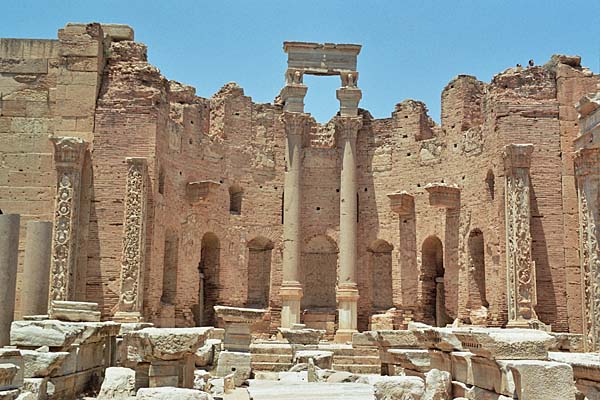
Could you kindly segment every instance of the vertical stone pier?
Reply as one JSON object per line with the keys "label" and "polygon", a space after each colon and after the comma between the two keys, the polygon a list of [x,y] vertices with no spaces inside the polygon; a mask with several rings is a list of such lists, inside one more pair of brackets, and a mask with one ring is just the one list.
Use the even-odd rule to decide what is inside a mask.
{"label": "vertical stone pier", "polygon": [[52,245],[51,272],[49,294],[49,299],[62,301],[73,300],[73,294],[78,254],[78,236],[81,181],[81,171],[87,147],[87,143],[80,138],[72,137],[49,137],[54,146],[54,157],[57,175],[57,192],[55,201],[54,226]]}
{"label": "vertical stone pier", "polygon": [[573,143],[576,150],[574,161],[579,207],[579,236],[581,275],[584,346],[586,351],[596,352],[600,351],[600,207],[600,93],[583,97],[578,104],[580,133]]}
{"label": "vertical stone pier", "polygon": [[356,281],[358,207],[357,196],[356,159],[356,141],[358,132],[362,125],[362,117],[350,117],[342,116],[335,119],[336,126],[343,153],[340,189],[340,203],[339,272],[336,296],[338,304],[338,329],[336,333],[335,340],[339,342],[345,342],[351,340],[352,335],[357,329],[357,304],[359,296]]}
{"label": "vertical stone pier", "polygon": [[19,233],[20,227],[20,215],[16,214],[9,214],[5,215],[0,215],[0,346],[5,346],[10,344],[10,330],[14,315],[15,302],[16,282],[18,259]]}
{"label": "vertical stone pier", "polygon": [[307,114],[294,112],[283,112],[282,119],[285,125],[286,137],[286,169],[284,186],[283,235],[284,244],[283,251],[283,280],[280,292],[282,301],[281,326],[288,329],[294,324],[300,323],[300,303],[302,296],[302,289],[299,276],[302,240],[301,210],[302,160],[302,152],[303,140],[310,118]]}
{"label": "vertical stone pier", "polygon": [[145,158],[127,158],[127,172],[124,215],[124,223],[123,246],[121,260],[120,293],[118,309],[114,316],[114,320],[120,322],[138,322],[142,321],[143,294],[144,280],[143,272],[145,267],[146,214],[147,194],[147,162]]}
{"label": "vertical stone pier", "polygon": [[537,302],[535,263],[532,259],[532,241],[530,229],[530,183],[529,172],[532,153],[534,149],[533,144],[511,144],[504,147],[503,153],[505,177],[505,204],[507,288],[508,320],[507,327],[535,328],[540,325],[534,308]]}
{"label": "vertical stone pier", "polygon": [[52,236],[52,223],[47,221],[29,221],[27,224],[25,250],[23,270],[23,279],[21,295],[21,315],[26,316],[47,314],[48,308],[48,298]]}

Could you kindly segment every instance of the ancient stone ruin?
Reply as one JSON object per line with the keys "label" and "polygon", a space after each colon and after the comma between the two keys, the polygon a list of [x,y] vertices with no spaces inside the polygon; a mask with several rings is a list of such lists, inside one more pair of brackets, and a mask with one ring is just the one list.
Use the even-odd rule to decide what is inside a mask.
{"label": "ancient stone ruin", "polygon": [[[433,122],[424,103],[410,99],[397,104],[389,118],[377,119],[360,107],[358,60],[361,45],[284,42],[289,68],[281,73],[284,86],[271,104],[257,104],[232,82],[208,99],[196,96],[194,88],[165,78],[146,58],[146,46],[136,41],[128,25],[67,24],[53,40],[0,39],[0,333],[0,399],[331,399],[600,400],[600,77],[581,65],[580,56],[554,55],[546,65],[509,68],[486,83],[468,75],[458,75],[443,89],[441,124]],[[340,76],[339,111],[327,124],[319,124],[304,110],[305,74]]]}

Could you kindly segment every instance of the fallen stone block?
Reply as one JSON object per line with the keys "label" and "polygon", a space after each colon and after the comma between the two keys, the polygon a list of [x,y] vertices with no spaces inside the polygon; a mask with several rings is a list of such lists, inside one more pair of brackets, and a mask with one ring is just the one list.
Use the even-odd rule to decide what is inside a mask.
{"label": "fallen stone block", "polygon": [[469,385],[473,385],[473,374],[471,360],[473,354],[469,352],[450,352],[452,370],[451,372],[453,380],[458,381],[465,383]]}
{"label": "fallen stone block", "polygon": [[573,379],[573,370],[569,364],[548,361],[526,360],[511,361],[508,365],[513,374],[515,386],[516,397],[520,400],[575,400],[575,387]]}
{"label": "fallen stone block", "polygon": [[464,349],[469,351],[476,355],[490,359],[519,360],[523,359],[542,360],[547,358],[548,353],[548,349],[555,345],[556,339],[547,333],[542,331],[530,329],[499,329],[493,328],[485,329],[464,330],[455,330],[454,333],[461,343]]}
{"label": "fallen stone block", "polygon": [[182,359],[187,355],[193,354],[205,341],[208,334],[212,329],[211,327],[200,327],[198,328],[145,328],[141,330],[131,332],[126,335],[127,341],[127,356],[129,360],[137,362],[149,362],[155,360],[175,360]]}
{"label": "fallen stone block", "polygon": [[311,329],[307,328],[300,329],[278,328],[278,330],[281,334],[290,344],[313,345],[317,345],[320,341],[326,331],[324,330]]}
{"label": "fallen stone block", "polygon": [[104,380],[97,398],[99,400],[126,400],[133,396],[136,394],[135,381],[135,371],[129,368],[117,367],[106,368]]}
{"label": "fallen stone block", "polygon": [[15,386],[13,382],[16,375],[19,369],[16,365],[10,364],[4,363],[6,364],[0,364],[0,390],[9,390],[14,389],[19,387]]}
{"label": "fallen stone block", "polygon": [[422,400],[450,400],[452,397],[452,382],[450,373],[435,369],[433,369],[426,373],[425,385],[425,389]]}
{"label": "fallen stone block", "polygon": [[49,318],[63,321],[78,322],[99,322],[101,317],[98,304],[90,302],[62,301],[52,300],[49,310]]}
{"label": "fallen stone block", "polygon": [[355,382],[368,384],[374,387],[375,397],[377,399],[411,399],[418,400],[422,398],[425,390],[425,383],[422,378],[411,376],[386,376],[368,375],[359,377]]}
{"label": "fallen stone block", "polygon": [[215,346],[221,346],[222,341],[218,339],[207,339],[205,343],[195,352],[195,365],[198,367],[205,367],[214,364]]}
{"label": "fallen stone block", "polygon": [[212,400],[212,397],[207,393],[192,389],[184,389],[173,387],[161,387],[159,388],[143,388],[139,389],[136,396],[136,400]]}
{"label": "fallen stone block", "polygon": [[572,366],[574,377],[577,380],[584,379],[592,381],[600,382],[600,353],[576,353],[554,352],[548,352],[548,358],[549,360],[568,364]]}
{"label": "fallen stone block", "polygon": [[251,353],[224,351],[220,354],[217,366],[216,375],[220,377],[224,377],[232,373],[234,374],[235,386],[241,386],[246,380],[250,378],[251,372]]}
{"label": "fallen stone block", "polygon": [[50,376],[53,372],[61,367],[69,355],[69,352],[48,352],[33,350],[20,350],[23,357],[24,365],[24,378],[38,378]]}
{"label": "fallen stone block", "polygon": [[12,379],[12,385],[15,387],[20,387],[23,385],[24,377],[24,361],[20,350],[8,348],[0,348],[0,364],[10,364],[15,365],[18,369],[16,373]]}
{"label": "fallen stone block", "polygon": [[301,350],[294,353],[294,363],[308,363],[311,358],[313,359],[316,366],[322,369],[331,369],[333,360],[333,352],[329,351],[317,350]]}
{"label": "fallen stone block", "polygon": [[398,365],[403,368],[424,373],[430,370],[430,356],[428,350],[412,349],[392,349],[387,351],[390,355],[391,359],[389,364]]}

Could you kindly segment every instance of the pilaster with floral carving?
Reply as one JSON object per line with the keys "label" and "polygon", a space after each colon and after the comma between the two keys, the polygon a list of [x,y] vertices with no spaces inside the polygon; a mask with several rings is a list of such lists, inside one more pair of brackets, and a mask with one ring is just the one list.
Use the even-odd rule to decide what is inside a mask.
{"label": "pilaster with floral carving", "polygon": [[148,184],[147,171],[147,162],[145,158],[126,158],[128,169],[127,175],[124,214],[124,225],[123,246],[121,260],[120,294],[117,312],[113,319],[122,322],[137,322],[142,321],[143,291],[145,256],[147,188]]}
{"label": "pilaster with floral carving", "polygon": [[534,327],[538,322],[535,308],[537,301],[535,263],[532,259],[532,241],[530,229],[530,183],[529,172],[532,152],[534,148],[532,144],[511,144],[504,147],[503,153],[505,172],[505,213],[506,235],[507,287],[508,319],[508,326],[517,327]]}
{"label": "pilaster with floral carving", "polygon": [[600,351],[600,247],[599,243],[600,227],[600,148],[584,148],[576,151],[575,162],[579,208],[580,258],[581,265],[583,325],[586,351]]}
{"label": "pilaster with floral carving", "polygon": [[49,293],[50,300],[72,300],[75,278],[77,272],[78,238],[81,180],[82,168],[88,143],[80,138],[72,137],[57,137],[51,136],[50,139],[54,147],[54,156],[57,180],[56,191],[51,266],[51,275]]}

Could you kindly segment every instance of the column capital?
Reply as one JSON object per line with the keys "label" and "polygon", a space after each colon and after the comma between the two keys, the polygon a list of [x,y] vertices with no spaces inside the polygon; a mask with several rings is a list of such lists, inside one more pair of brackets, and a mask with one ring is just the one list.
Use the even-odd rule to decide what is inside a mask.
{"label": "column capital", "polygon": [[600,148],[584,148],[575,152],[574,160],[576,176],[596,175],[600,175]]}
{"label": "column capital", "polygon": [[414,196],[413,196],[406,192],[400,192],[396,193],[391,193],[386,196],[390,199],[390,206],[392,211],[402,216],[408,216],[414,214]]}
{"label": "column capital", "polygon": [[334,118],[336,130],[340,138],[347,140],[355,140],[357,136],[358,132],[362,126],[363,122],[362,116],[354,117],[338,116]]}
{"label": "column capital", "polygon": [[516,168],[530,168],[531,158],[532,153],[534,149],[533,144],[509,144],[504,147],[502,156],[504,161],[505,173],[512,174]]}
{"label": "column capital", "polygon": [[79,168],[83,163],[85,151],[87,151],[88,143],[81,138],[75,137],[48,136],[54,147],[54,159],[57,166],[70,167]]}
{"label": "column capital", "polygon": [[280,117],[280,120],[284,123],[287,136],[304,136],[305,133],[309,125],[311,118],[309,114],[296,112],[290,112],[284,111]]}

